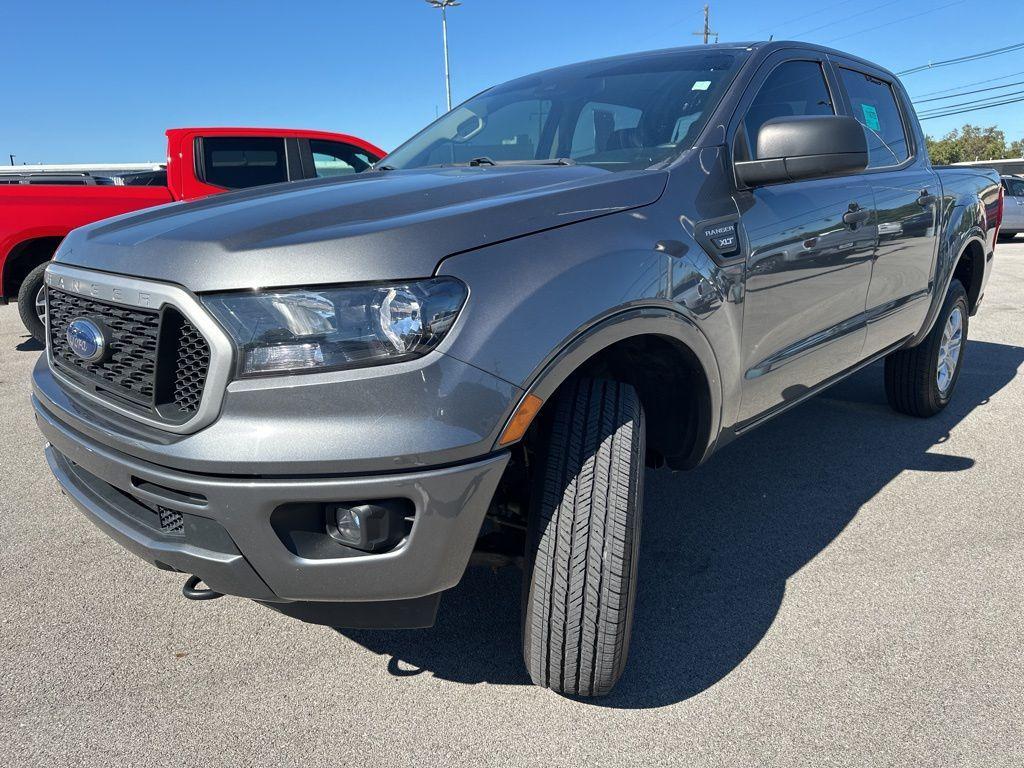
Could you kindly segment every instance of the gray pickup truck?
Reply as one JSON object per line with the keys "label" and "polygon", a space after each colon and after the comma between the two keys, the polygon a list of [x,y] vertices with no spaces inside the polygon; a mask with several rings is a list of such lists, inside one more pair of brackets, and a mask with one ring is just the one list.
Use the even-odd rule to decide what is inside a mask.
{"label": "gray pickup truck", "polygon": [[523,654],[533,681],[568,695],[600,695],[612,689],[626,662],[636,590],[645,467],[693,468],[734,438],[876,360],[884,359],[886,392],[894,410],[922,418],[939,412],[954,394],[970,322],[982,299],[998,233],[1003,198],[997,173],[974,169],[933,169],[907,95],[891,72],[840,52],[801,43],[775,42],[686,48],[617,57],[550,70],[489,89],[440,118],[363,175],[244,191],[106,220],[71,232],[46,273],[48,350],[34,371],[33,401],[51,469],[66,493],[107,535],[152,564],[187,575],[186,597],[243,596],[301,620],[344,627],[421,627],[433,624],[442,593],[456,585],[470,562],[523,564]]}

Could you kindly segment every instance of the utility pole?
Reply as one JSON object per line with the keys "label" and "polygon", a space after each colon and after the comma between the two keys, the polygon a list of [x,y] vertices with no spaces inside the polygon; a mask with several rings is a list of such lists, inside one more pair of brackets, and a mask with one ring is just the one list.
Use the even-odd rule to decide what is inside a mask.
{"label": "utility pole", "polygon": [[9,156],[10,160],[10,165],[12,166],[16,165],[14,160],[15,156],[14,154],[10,154]]}
{"label": "utility pole", "polygon": [[703,7],[703,18],[704,16],[703,30],[691,34],[703,37],[703,42],[705,45],[709,43],[709,38],[714,35],[715,39],[715,42],[718,43],[718,33],[713,31],[710,28],[709,15],[709,5],[705,4]]}
{"label": "utility pole", "polygon": [[446,14],[447,8],[462,5],[458,0],[426,0],[427,3],[433,7],[441,10],[442,16],[442,24],[446,96],[448,112],[452,107],[448,46]]}

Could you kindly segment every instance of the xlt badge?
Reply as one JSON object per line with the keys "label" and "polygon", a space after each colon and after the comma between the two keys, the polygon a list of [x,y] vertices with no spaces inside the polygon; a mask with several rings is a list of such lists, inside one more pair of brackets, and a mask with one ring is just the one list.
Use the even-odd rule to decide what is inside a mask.
{"label": "xlt badge", "polygon": [[705,228],[704,235],[713,245],[720,255],[726,256],[735,254],[739,249],[735,223],[728,223]]}
{"label": "xlt badge", "polygon": [[700,223],[696,229],[697,238],[708,253],[717,260],[724,260],[731,259],[739,255],[741,251],[741,247],[737,220],[727,218]]}

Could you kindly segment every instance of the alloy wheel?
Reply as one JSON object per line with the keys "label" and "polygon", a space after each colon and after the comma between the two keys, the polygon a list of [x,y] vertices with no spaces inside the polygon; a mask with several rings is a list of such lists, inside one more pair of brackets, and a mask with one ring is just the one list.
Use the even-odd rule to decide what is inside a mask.
{"label": "alloy wheel", "polygon": [[961,308],[957,306],[952,310],[945,326],[938,355],[936,381],[940,392],[945,393],[949,390],[955,374],[961,351],[963,338],[963,317]]}

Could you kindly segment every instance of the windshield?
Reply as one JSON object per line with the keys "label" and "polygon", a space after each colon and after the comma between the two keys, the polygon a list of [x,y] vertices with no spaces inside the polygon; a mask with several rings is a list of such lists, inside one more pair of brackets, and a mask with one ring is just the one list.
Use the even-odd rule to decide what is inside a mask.
{"label": "windshield", "polygon": [[714,50],[647,54],[623,59],[574,65],[523,78],[488,90],[451,111],[386,157],[381,164],[396,169],[468,163],[481,158],[489,162],[541,162],[562,159],[615,171],[647,168],[691,147],[746,53],[738,50]]}

